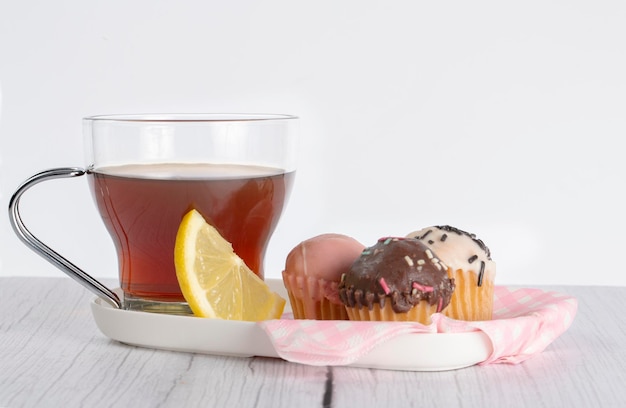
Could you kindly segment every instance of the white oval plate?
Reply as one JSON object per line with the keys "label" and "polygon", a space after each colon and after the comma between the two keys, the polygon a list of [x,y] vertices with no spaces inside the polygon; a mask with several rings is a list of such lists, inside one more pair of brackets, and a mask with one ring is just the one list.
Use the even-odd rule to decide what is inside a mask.
{"label": "white oval plate", "polygon": [[[115,309],[97,297],[91,304],[91,310],[98,327],[105,336],[123,343],[136,346],[184,352],[245,357],[258,356],[280,358],[268,336],[257,323],[150,313]],[[379,345],[356,361],[351,366],[395,370],[418,371],[439,371],[457,369],[471,366],[486,360],[492,352],[492,345],[487,335],[480,331],[457,333],[417,333],[401,335]],[[283,297],[288,298],[281,280],[267,278],[268,285]],[[289,302],[284,313],[290,313]]]}

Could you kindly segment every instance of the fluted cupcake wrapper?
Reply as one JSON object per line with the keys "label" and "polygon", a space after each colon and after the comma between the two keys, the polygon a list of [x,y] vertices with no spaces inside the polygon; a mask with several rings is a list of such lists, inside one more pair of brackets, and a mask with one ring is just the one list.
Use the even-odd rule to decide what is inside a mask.
{"label": "fluted cupcake wrapper", "polygon": [[472,321],[483,321],[492,320],[494,296],[494,284],[493,280],[483,279],[480,286],[478,286],[479,277],[475,272],[459,269],[453,272],[449,270],[450,276],[455,282],[455,289],[452,295],[450,303],[443,311],[444,315],[457,320]]}
{"label": "fluted cupcake wrapper", "polygon": [[403,321],[416,322],[427,325],[431,323],[431,315],[437,312],[437,305],[431,305],[426,301],[420,301],[412,308],[407,312],[403,313],[395,312],[390,301],[387,301],[382,309],[378,303],[373,304],[371,311],[368,307],[346,307],[346,309],[349,319],[355,321]]}
{"label": "fluted cupcake wrapper", "polygon": [[326,280],[303,276],[294,276],[283,272],[283,282],[287,290],[294,318],[299,319],[332,320],[349,320],[345,308],[338,298],[338,282],[331,282]]}

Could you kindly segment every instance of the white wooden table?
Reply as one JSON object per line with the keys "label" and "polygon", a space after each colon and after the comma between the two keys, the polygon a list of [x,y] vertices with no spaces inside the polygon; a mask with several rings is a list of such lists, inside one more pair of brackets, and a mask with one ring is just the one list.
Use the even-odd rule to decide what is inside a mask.
{"label": "white wooden table", "polygon": [[340,367],[314,367],[289,363],[278,359],[225,357],[164,351],[129,346],[112,341],[100,333],[93,320],[89,306],[93,295],[68,278],[0,278],[0,407],[213,407],[422,407],[624,407],[626,401],[626,288],[554,286],[548,288],[578,297],[579,309],[572,327],[539,355],[519,365],[476,366],[447,372],[406,372]]}

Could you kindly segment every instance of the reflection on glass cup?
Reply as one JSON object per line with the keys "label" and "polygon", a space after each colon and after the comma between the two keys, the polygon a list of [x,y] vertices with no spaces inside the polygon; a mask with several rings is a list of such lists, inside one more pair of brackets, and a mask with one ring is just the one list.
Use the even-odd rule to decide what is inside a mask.
{"label": "reflection on glass cup", "polygon": [[[174,313],[190,313],[177,282],[174,265],[174,246],[177,230],[183,216],[194,208],[231,243],[235,251],[257,275],[263,278],[263,260],[266,247],[279,219],[293,183],[296,165],[296,117],[285,115],[237,115],[191,114],[187,115],[121,115],[88,117],[83,120],[87,165],[85,169],[69,168],[47,170],[32,177],[19,187],[10,203],[11,222],[17,234],[24,242],[51,262],[110,303],[126,309]],[[120,285],[124,295],[122,299],[33,236],[24,225],[19,215],[19,198],[32,185],[50,178],[79,176],[87,173],[90,187],[103,221],[113,240],[118,254]]]}

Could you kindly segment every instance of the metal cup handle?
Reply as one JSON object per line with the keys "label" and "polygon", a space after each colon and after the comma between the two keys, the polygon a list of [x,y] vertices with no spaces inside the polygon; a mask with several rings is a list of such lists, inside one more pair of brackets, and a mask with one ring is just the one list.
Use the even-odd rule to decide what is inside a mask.
{"label": "metal cup handle", "polygon": [[9,219],[14,231],[21,240],[29,247],[48,261],[72,278],[92,292],[116,308],[122,308],[122,302],[117,295],[111,290],[46,245],[32,234],[26,227],[21,218],[19,210],[19,201],[24,192],[39,182],[57,178],[65,178],[81,176],[87,173],[85,169],[74,167],[68,168],[57,168],[46,170],[34,175],[21,184],[11,198],[9,204]]}

